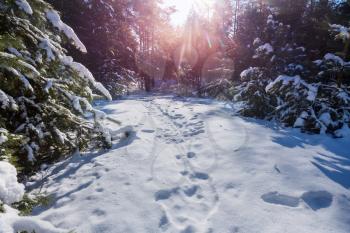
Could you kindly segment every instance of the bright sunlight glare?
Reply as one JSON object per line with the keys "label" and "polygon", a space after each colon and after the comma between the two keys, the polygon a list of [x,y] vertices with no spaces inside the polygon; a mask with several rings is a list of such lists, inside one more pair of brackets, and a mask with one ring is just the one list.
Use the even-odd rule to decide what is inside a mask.
{"label": "bright sunlight glare", "polygon": [[213,0],[164,0],[165,7],[166,6],[174,6],[176,10],[177,11],[173,14],[171,19],[173,24],[176,26],[180,26],[184,24],[185,23],[188,16],[192,10],[196,11],[197,13],[208,14],[213,4]]}

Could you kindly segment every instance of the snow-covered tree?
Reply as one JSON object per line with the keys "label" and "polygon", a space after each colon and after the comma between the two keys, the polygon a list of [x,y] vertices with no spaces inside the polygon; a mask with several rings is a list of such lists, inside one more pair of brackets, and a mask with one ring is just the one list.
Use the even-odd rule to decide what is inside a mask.
{"label": "snow-covered tree", "polygon": [[[76,35],[71,27],[62,22],[60,14],[44,1],[40,0],[5,0],[0,2],[0,159],[9,161],[22,169],[21,174],[28,174],[35,170],[43,163],[49,163],[78,149],[85,149],[91,146],[111,146],[111,139],[108,131],[104,129],[101,121],[104,117],[103,113],[93,108],[90,103],[96,95],[92,93],[96,92],[110,100],[111,96],[101,83],[95,81],[94,77],[86,67],[67,56],[67,52],[61,45],[65,43],[70,43],[83,53],[87,53],[86,48]],[[93,120],[86,120],[85,117],[93,116]]]}
{"label": "snow-covered tree", "polygon": [[293,76],[307,73],[307,71],[304,67],[305,59],[305,48],[297,46],[293,41],[293,38],[290,32],[290,26],[282,23],[276,20],[272,12],[266,19],[264,28],[260,30],[260,36],[254,39],[249,46],[254,50],[251,63],[253,63],[254,67],[250,67],[242,72],[240,76],[242,82],[237,89],[239,90],[235,97],[236,100],[246,101],[247,107],[242,110],[242,114],[248,116],[269,117],[276,114],[274,105],[280,100],[268,94],[265,89],[268,84],[276,77],[283,74]]}
{"label": "snow-covered tree", "polygon": [[88,53],[83,55],[78,51],[70,46],[67,47],[70,53],[73,54],[74,58],[88,67],[91,72],[97,80],[103,83],[113,96],[125,94],[128,89],[128,85],[134,85],[137,80],[135,58],[137,45],[135,33],[133,26],[136,16],[134,15],[132,1],[126,0],[88,0],[84,1],[80,0],[47,0],[57,9],[62,12],[62,19],[74,28],[76,32],[88,49]]}
{"label": "snow-covered tree", "polygon": [[[287,126],[300,128],[304,131],[314,133],[330,133],[336,136],[343,136],[343,131],[348,129],[349,121],[349,62],[344,61],[341,57],[328,52],[321,60],[311,62],[304,47],[298,46],[295,42],[294,36],[290,31],[290,26],[276,20],[272,13],[268,18],[261,37],[254,40],[251,46],[256,49],[253,56],[255,67],[250,67],[241,73],[241,83],[235,89],[235,100],[245,102],[244,108],[240,111],[243,115],[268,119],[274,119],[283,123]],[[332,25],[332,29],[337,31],[337,38],[343,39],[346,47],[348,29],[342,26]]]}

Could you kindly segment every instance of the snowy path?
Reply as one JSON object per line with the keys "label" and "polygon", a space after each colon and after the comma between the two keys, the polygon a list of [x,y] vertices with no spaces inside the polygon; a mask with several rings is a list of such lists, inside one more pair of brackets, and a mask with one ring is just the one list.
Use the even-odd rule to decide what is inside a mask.
{"label": "snowy path", "polygon": [[[163,232],[174,233],[236,233],[291,232],[346,233],[350,232],[350,164],[349,139],[334,140],[328,137],[304,135],[292,130],[279,129],[266,123],[246,120],[232,115],[232,109],[224,103],[195,99],[177,99],[169,96],[143,97],[138,96],[100,106],[109,116],[123,122],[123,127],[133,127],[134,133],[128,138],[114,145],[114,149],[106,153],[74,157],[50,169],[43,190],[52,195],[54,201],[49,209],[36,209],[35,214],[41,219],[49,222],[62,229],[73,230],[78,233],[159,233]],[[120,127],[110,123],[111,129],[118,131]]]}

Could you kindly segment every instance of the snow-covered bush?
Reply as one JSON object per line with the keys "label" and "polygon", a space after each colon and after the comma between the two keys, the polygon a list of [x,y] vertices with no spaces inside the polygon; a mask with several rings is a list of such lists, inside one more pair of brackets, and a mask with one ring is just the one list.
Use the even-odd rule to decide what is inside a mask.
{"label": "snow-covered bush", "polygon": [[210,97],[222,100],[231,100],[232,93],[231,92],[232,83],[229,80],[225,79],[221,79],[209,83],[201,88],[198,92],[198,95],[202,97]]}
{"label": "snow-covered bush", "polygon": [[242,83],[234,88],[234,101],[242,101],[245,107],[241,109],[241,114],[245,116],[252,117],[258,117],[263,118],[268,115],[273,111],[272,101],[265,91],[265,88],[268,83],[269,79],[267,77],[267,71],[261,68],[257,67],[251,67],[242,72],[240,76]]}
{"label": "snow-covered bush", "polygon": [[318,93],[318,85],[313,85],[306,82],[298,75],[294,76],[280,75],[273,81],[269,83],[266,87],[266,93],[277,100],[274,106],[274,110],[270,117],[276,119],[281,122],[290,127],[297,127],[305,129],[306,131],[318,133],[322,125],[318,120],[312,107]]}
{"label": "snow-covered bush", "polygon": [[[108,99],[112,99],[109,93],[101,83],[96,82],[89,70],[66,55],[66,50],[62,47],[63,43],[69,42],[82,52],[86,52],[85,47],[71,28],[60,19],[59,13],[48,4],[40,0],[6,0],[0,2],[0,124],[1,132],[0,159],[7,159],[17,166],[22,174],[32,172],[43,163],[51,162],[78,149],[84,149],[90,146],[110,146],[110,138],[105,132],[100,121],[103,117],[96,117],[101,114],[92,108],[90,103],[93,99],[95,91]],[[91,114],[95,116],[94,121],[88,121],[83,118]]]}

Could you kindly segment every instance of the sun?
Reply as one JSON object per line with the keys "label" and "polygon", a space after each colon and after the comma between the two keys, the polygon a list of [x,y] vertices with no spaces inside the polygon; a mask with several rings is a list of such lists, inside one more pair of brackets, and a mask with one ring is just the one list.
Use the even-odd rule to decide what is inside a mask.
{"label": "sun", "polygon": [[181,26],[185,23],[188,16],[192,9],[198,12],[206,14],[210,9],[212,5],[214,0],[164,0],[164,4],[167,6],[174,6],[176,10],[176,11],[172,16],[171,20],[172,20],[173,25],[177,26]]}

